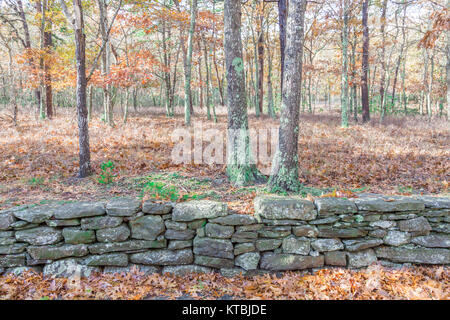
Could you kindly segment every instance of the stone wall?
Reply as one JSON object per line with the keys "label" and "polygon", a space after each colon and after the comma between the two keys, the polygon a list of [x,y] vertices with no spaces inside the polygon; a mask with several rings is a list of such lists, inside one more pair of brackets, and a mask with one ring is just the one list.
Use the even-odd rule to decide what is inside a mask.
{"label": "stone wall", "polygon": [[403,264],[435,264],[448,265],[450,261],[450,198],[420,197],[390,197],[366,194],[353,199],[335,198],[320,198],[313,202],[295,197],[259,196],[254,201],[255,215],[239,215],[229,211],[224,203],[204,200],[172,204],[151,201],[141,202],[134,199],[116,198],[106,203],[96,202],[75,202],[56,205],[23,206],[0,211],[0,272],[20,272],[30,268],[43,271],[45,275],[70,276],[77,269],[83,277],[93,272],[125,272],[134,266],[144,273],[162,272],[182,275],[188,272],[206,272],[219,271],[227,277],[241,272],[246,275],[275,271],[313,269],[327,266],[357,268],[365,267],[377,261],[387,266],[399,266]]}

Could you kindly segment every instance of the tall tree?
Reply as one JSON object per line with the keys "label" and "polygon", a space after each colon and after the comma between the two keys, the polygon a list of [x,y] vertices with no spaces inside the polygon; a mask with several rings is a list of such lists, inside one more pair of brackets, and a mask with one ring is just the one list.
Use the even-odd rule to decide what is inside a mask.
{"label": "tall tree", "polygon": [[191,0],[190,17],[190,25],[188,39],[186,60],[185,67],[185,94],[184,98],[185,106],[185,124],[190,126],[191,120],[191,101],[192,97],[191,88],[191,83],[192,61],[192,56],[194,37],[195,25],[196,21],[197,9],[197,0]]}
{"label": "tall tree", "polygon": [[288,0],[279,0],[278,3],[279,25],[279,34],[280,50],[281,72],[281,77],[280,75],[281,83],[281,91],[283,90],[284,68],[285,51],[286,41],[286,30],[287,18]]}
{"label": "tall tree", "polygon": [[349,19],[349,0],[343,0],[343,18],[342,41],[342,73],[341,77],[342,81],[341,92],[341,126],[345,128],[348,127],[348,115],[349,93],[348,65],[348,49]]}
{"label": "tall tree", "polygon": [[87,87],[86,68],[86,39],[84,27],[84,17],[82,4],[82,0],[73,0],[73,16],[69,11],[64,0],[60,0],[63,11],[75,32],[75,42],[76,48],[75,52],[77,72],[76,93],[76,99],[77,115],[79,135],[79,178],[85,178],[91,174],[90,152],[88,114],[86,96]]}
{"label": "tall tree", "polygon": [[369,100],[368,81],[369,59],[369,37],[368,16],[369,0],[363,0],[362,14],[363,36],[363,49],[362,64],[361,87],[361,92],[362,114],[362,119],[363,123],[370,121],[370,111]]}
{"label": "tall tree", "polygon": [[258,177],[258,172],[251,158],[250,143],[247,109],[247,101],[245,87],[245,77],[242,45],[241,36],[241,4],[240,0],[225,0],[224,9],[224,42],[226,66],[227,90],[228,123],[227,166],[227,174],[230,181],[236,185],[245,185],[255,181]]}
{"label": "tall tree", "polygon": [[299,110],[301,98],[302,66],[304,31],[304,19],[307,1],[303,0],[291,0],[289,4],[287,24],[287,38],[284,65],[284,72],[279,137],[278,148],[274,160],[269,185],[274,190],[298,191],[299,187],[298,164],[298,147],[299,125]]}

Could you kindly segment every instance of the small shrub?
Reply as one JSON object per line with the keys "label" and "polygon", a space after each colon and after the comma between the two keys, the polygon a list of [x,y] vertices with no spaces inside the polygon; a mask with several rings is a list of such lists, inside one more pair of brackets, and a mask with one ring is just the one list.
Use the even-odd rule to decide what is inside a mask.
{"label": "small shrub", "polygon": [[109,161],[105,163],[102,163],[100,167],[102,172],[99,176],[98,182],[101,184],[105,184],[107,185],[112,183],[114,179],[117,175],[113,173],[115,168],[113,161]]}

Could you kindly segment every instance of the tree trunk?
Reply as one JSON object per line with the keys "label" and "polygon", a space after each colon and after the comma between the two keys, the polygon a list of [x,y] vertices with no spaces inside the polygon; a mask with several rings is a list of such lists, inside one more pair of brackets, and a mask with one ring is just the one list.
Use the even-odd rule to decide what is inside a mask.
{"label": "tree trunk", "polygon": [[197,9],[197,0],[192,0],[191,5],[189,34],[188,39],[186,60],[185,71],[185,116],[185,124],[190,126],[191,122],[191,112],[193,111],[192,106],[191,81],[192,61],[193,41],[195,28]]}
{"label": "tree trunk", "polygon": [[298,162],[299,111],[299,107],[301,100],[302,68],[303,47],[304,35],[304,18],[306,6],[306,0],[291,0],[289,5],[287,27],[287,39],[284,64],[284,74],[282,98],[282,106],[280,122],[278,149],[275,156],[269,183],[270,188],[274,191],[299,191]]}
{"label": "tree trunk", "polygon": [[370,121],[370,112],[369,99],[368,80],[369,58],[369,35],[368,18],[368,14],[369,0],[364,0],[363,5],[362,13],[363,15],[362,19],[363,29],[363,54],[362,61],[361,92],[362,114],[362,119],[363,123]]}
{"label": "tree trunk", "polygon": [[381,67],[380,90],[380,110],[383,115],[385,111],[384,97],[385,93],[385,88],[386,68],[385,53],[386,39],[386,35],[385,31],[386,25],[386,20],[387,6],[388,0],[384,0],[383,2],[381,18],[381,33],[382,37],[381,60]]}
{"label": "tree trunk", "polygon": [[279,34],[280,48],[281,70],[281,93],[283,90],[284,68],[285,51],[286,41],[286,30],[287,18],[288,0],[279,0],[278,3],[279,25]]}
{"label": "tree trunk", "polygon": [[343,66],[342,71],[341,108],[341,126],[345,128],[348,127],[348,106],[349,98],[348,100],[349,93],[348,70],[348,33],[349,11],[348,0],[344,0],[344,8],[343,17],[344,21],[342,33],[342,57],[343,61],[342,64]]}
{"label": "tree trunk", "polygon": [[227,174],[230,181],[237,186],[241,186],[256,181],[258,174],[256,168],[251,158],[246,99],[244,63],[243,58],[241,36],[241,4],[240,0],[225,0],[224,9],[224,42],[226,66],[227,89],[228,122],[227,167]]}

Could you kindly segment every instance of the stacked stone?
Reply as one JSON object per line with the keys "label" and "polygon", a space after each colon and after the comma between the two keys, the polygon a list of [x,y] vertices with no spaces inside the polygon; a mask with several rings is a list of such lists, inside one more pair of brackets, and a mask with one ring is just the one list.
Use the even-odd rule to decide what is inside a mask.
{"label": "stacked stone", "polygon": [[335,267],[362,268],[378,261],[387,266],[399,266],[403,264],[437,264],[448,265],[450,261],[450,198],[385,196],[366,194],[353,199],[337,198],[319,198],[313,202],[296,197],[260,196],[255,199],[255,215],[242,215],[229,213],[226,204],[207,200],[178,203],[147,201],[143,203],[135,199],[117,198],[106,203],[96,202],[77,202],[58,205],[22,206],[0,212],[0,272],[21,272],[28,269],[41,270],[47,275],[68,276],[77,270],[83,277],[95,272],[127,272],[134,268],[145,274],[159,272],[183,275],[191,272],[204,273],[220,270],[223,275],[231,276],[241,273],[249,275],[277,271],[312,269],[326,266]]}

